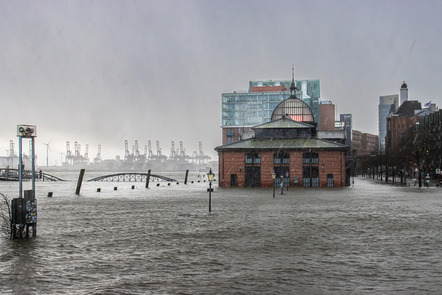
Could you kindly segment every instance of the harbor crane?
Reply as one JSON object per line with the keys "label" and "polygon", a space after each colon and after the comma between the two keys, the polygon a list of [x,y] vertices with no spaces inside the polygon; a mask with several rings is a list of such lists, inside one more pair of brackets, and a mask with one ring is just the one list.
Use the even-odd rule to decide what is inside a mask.
{"label": "harbor crane", "polygon": [[96,158],[93,159],[94,163],[98,163],[101,162],[101,144],[98,145],[98,150]]}

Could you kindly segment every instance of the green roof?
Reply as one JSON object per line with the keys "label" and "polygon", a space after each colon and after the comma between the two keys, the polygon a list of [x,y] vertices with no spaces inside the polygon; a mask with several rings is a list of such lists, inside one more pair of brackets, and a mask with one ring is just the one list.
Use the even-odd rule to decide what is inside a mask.
{"label": "green roof", "polygon": [[295,121],[290,118],[283,117],[285,118],[283,118],[265,123],[252,127],[252,129],[280,129],[284,128],[285,129],[307,129],[314,128],[316,127],[312,125],[307,123]]}
{"label": "green roof", "polygon": [[233,143],[216,147],[215,150],[217,151],[250,150],[274,150],[278,149],[295,150],[317,149],[318,150],[340,150],[345,151],[349,149],[349,147],[345,145],[321,139],[315,138],[304,138],[282,139],[260,139],[252,138],[249,139]]}

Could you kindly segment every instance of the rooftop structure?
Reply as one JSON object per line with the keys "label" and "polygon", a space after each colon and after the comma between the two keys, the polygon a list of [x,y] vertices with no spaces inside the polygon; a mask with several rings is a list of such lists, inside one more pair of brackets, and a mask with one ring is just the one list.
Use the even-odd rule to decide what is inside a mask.
{"label": "rooftop structure", "polygon": [[235,91],[232,93],[222,93],[222,114],[223,144],[232,143],[248,137],[252,126],[268,122],[272,119],[273,112],[280,103],[291,95],[290,88],[293,82],[296,88],[296,97],[302,100],[312,110],[314,120],[317,121],[319,116],[319,108],[320,86],[319,80],[307,80],[298,81],[282,80],[253,81],[249,81],[249,88],[247,92]]}

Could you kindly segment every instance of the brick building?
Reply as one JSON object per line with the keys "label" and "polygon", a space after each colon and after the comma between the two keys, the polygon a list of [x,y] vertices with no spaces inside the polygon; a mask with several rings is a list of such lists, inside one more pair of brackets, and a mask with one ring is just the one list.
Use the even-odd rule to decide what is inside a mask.
{"label": "brick building", "polygon": [[[244,140],[220,146],[214,149],[218,152],[219,162],[219,187],[240,186],[249,187],[253,186],[270,187],[274,185],[279,185],[282,180],[286,186],[321,187],[344,187],[346,182],[346,154],[348,146],[317,138],[316,133],[316,125],[312,111],[306,103],[295,96],[296,88],[292,82],[291,89],[291,96],[279,104],[272,113],[272,121],[252,127],[255,136]],[[277,176],[274,180],[273,175]]]}
{"label": "brick building", "polygon": [[352,129],[352,147],[353,151],[352,152],[355,157],[359,157],[368,156],[379,151],[379,137],[380,136],[367,133],[363,133],[360,131]]}
{"label": "brick building", "polygon": [[410,126],[414,125],[418,121],[418,117],[415,116],[415,112],[421,110],[421,103],[417,101],[404,101],[398,109],[387,117],[387,123],[385,143],[385,152],[389,154],[397,154],[401,149],[401,144],[402,136]]}

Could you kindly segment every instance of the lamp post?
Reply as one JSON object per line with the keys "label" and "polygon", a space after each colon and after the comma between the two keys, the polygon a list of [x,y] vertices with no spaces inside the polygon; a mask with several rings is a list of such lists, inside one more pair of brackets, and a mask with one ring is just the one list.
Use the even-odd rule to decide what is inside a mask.
{"label": "lamp post", "polygon": [[420,152],[421,148],[421,140],[417,141],[417,139],[419,136],[421,131],[420,130],[420,124],[421,123],[417,122],[415,124],[415,131],[416,133],[414,143],[416,151],[416,157],[418,168],[418,180],[419,188],[422,187],[422,183],[421,166]]}
{"label": "lamp post", "polygon": [[280,179],[280,187],[281,191],[280,194],[283,195],[284,183],[284,178],[283,174],[281,174]]}
{"label": "lamp post", "polygon": [[212,182],[214,178],[215,174],[213,173],[211,167],[209,173],[207,173],[208,178],[209,182],[209,188],[207,190],[209,193],[209,213],[211,210],[211,193],[213,190],[211,186],[212,186]]}
{"label": "lamp post", "polygon": [[273,186],[273,198],[275,198],[275,183],[276,175],[275,171],[272,172]]}

